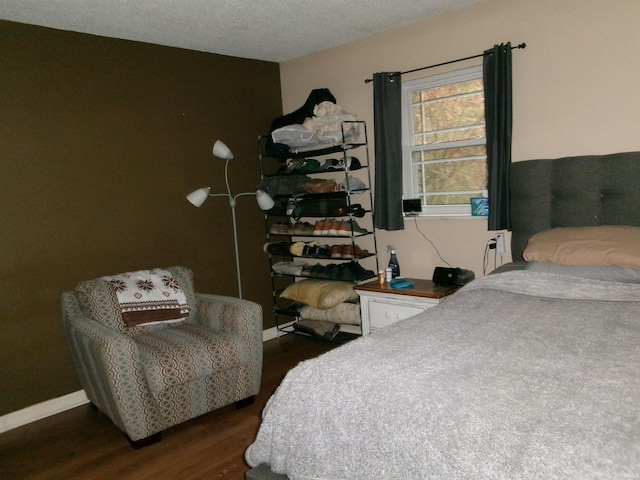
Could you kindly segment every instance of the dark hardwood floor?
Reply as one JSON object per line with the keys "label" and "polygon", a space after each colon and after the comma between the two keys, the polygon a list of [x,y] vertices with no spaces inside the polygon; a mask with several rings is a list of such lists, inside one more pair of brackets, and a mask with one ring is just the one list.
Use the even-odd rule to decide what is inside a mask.
{"label": "dark hardwood floor", "polygon": [[0,479],[81,479],[85,480],[104,479],[181,479],[242,479],[249,468],[244,461],[244,451],[255,438],[264,406],[287,372],[302,360],[315,357],[339,345],[295,334],[264,343],[264,357],[262,387],[254,405],[238,410],[231,405],[171,428],[163,432],[161,442],[139,450],[132,449],[122,433],[104,416],[85,405],[4,433],[0,435]]}

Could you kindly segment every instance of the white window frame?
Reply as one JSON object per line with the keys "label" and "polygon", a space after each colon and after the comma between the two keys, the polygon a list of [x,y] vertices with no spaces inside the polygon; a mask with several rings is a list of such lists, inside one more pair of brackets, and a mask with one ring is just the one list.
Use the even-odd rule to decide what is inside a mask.
{"label": "white window frame", "polygon": [[[483,65],[478,65],[454,71],[402,82],[402,133],[403,155],[403,198],[415,198],[413,191],[413,184],[412,151],[417,147],[413,146],[412,92],[420,90],[483,78]],[[421,217],[471,217],[471,205],[431,205],[422,208]],[[444,143],[434,143],[426,149],[455,148],[480,145],[486,145],[486,138]],[[425,149],[424,145],[420,147],[421,151]]]}

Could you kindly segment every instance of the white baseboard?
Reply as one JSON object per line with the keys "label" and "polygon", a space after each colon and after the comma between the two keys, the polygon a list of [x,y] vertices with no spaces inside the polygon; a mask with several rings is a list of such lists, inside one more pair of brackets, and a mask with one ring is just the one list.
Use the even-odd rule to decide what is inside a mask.
{"label": "white baseboard", "polygon": [[83,389],[75,392],[28,407],[21,410],[4,415],[0,417],[0,433],[1,433],[56,414],[79,406],[88,403],[88,399]]}
{"label": "white baseboard", "polygon": [[[0,416],[0,433],[23,426],[28,424],[62,412],[85,404],[89,401],[83,389],[75,392],[34,405],[15,412]],[[263,342],[277,338],[283,334],[275,327],[263,331]]]}
{"label": "white baseboard", "polygon": [[278,330],[277,327],[273,327],[266,330],[263,330],[263,342],[264,342],[277,338],[282,335],[284,334]]}

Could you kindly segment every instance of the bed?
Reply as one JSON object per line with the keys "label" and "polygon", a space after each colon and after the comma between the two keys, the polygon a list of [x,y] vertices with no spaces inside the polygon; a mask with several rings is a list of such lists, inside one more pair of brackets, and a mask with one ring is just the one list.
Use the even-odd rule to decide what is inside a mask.
{"label": "bed", "polygon": [[246,450],[246,460],[253,469],[247,473],[247,480],[285,479],[296,480],[399,479],[640,478],[640,200],[640,151],[617,154],[515,162],[511,171],[512,267],[473,281],[435,307],[306,362],[291,370],[265,407],[262,424],[253,444]]}

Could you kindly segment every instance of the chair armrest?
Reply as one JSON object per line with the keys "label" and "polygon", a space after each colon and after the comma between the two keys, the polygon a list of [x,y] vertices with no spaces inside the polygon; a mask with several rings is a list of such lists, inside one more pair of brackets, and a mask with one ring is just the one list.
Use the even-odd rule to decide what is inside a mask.
{"label": "chair armrest", "polygon": [[[73,293],[68,292],[63,295],[63,304],[62,313],[64,328],[80,381],[90,401],[106,414],[133,439],[143,438],[159,430],[162,421],[150,391],[147,386],[139,358],[138,347],[132,338],[94,320],[83,313]],[[147,417],[145,422],[139,422],[142,415]]]}
{"label": "chair armrest", "polygon": [[[74,295],[65,293],[63,297],[63,324],[74,355],[79,354],[84,355],[81,359],[81,364],[95,357],[105,357],[110,352],[117,351],[119,360],[127,362],[137,361],[138,354],[136,345],[131,338],[96,321],[83,313]],[[87,354],[91,357],[83,357]]]}
{"label": "chair armrest", "polygon": [[220,331],[235,337],[245,345],[248,363],[245,367],[249,369],[252,386],[251,391],[248,395],[256,395],[260,388],[263,357],[263,324],[262,307],[257,303],[233,297],[196,293],[198,304],[198,321],[209,328]]}
{"label": "chair armrest", "polygon": [[259,332],[260,342],[262,342],[262,309],[260,305],[254,302],[233,297],[210,294],[196,293],[198,304],[197,308],[198,314],[198,323],[206,326],[214,330],[219,330],[230,334],[244,336],[249,338],[254,336]]}

